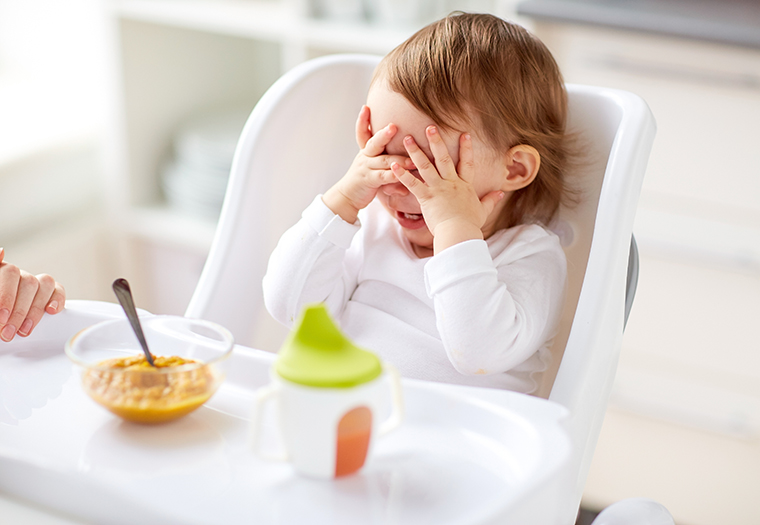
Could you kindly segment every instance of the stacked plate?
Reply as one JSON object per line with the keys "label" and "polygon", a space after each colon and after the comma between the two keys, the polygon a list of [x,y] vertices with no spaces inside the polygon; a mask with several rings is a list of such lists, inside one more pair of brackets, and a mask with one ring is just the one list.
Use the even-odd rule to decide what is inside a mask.
{"label": "stacked plate", "polygon": [[214,220],[218,219],[225,193],[235,148],[246,120],[250,112],[250,108],[240,108],[205,114],[189,121],[179,129],[173,141],[174,156],[164,167],[161,174],[161,185],[168,203],[170,207],[188,214]]}

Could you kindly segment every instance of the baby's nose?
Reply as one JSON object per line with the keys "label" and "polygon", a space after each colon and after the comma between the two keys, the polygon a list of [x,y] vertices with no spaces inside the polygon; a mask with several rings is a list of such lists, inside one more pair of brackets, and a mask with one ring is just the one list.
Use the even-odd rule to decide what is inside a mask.
{"label": "baby's nose", "polygon": [[394,195],[399,196],[404,196],[409,194],[409,190],[400,182],[395,182],[397,183],[392,183],[383,185],[380,189],[385,195],[390,196]]}

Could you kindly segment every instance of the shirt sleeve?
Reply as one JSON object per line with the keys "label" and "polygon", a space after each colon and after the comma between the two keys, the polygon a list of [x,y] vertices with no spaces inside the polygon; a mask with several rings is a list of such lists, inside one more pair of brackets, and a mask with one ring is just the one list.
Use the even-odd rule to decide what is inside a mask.
{"label": "shirt sleeve", "polygon": [[351,251],[352,242],[360,230],[360,221],[350,225],[329,209],[318,195],[304,211],[300,220],[283,234],[269,259],[267,270],[262,282],[265,306],[273,317],[287,326],[291,326],[304,306],[309,303],[324,302],[333,315],[339,315],[355,288],[359,265],[356,254]]}
{"label": "shirt sleeve", "polygon": [[564,299],[566,275],[566,261],[558,239],[538,226],[531,226],[534,230],[524,239],[515,240],[501,253],[494,258],[485,240],[471,240],[452,246],[431,258],[425,267],[425,284],[428,295],[433,299],[436,318],[436,324],[449,360],[460,373],[470,375],[503,373],[524,362],[552,338],[557,328]]}

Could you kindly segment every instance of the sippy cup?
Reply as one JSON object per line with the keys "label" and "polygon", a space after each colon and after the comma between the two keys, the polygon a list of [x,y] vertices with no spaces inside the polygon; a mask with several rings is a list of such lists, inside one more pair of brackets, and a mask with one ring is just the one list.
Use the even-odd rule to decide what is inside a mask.
{"label": "sippy cup", "polygon": [[[364,464],[375,438],[396,428],[401,422],[403,411],[400,379],[397,371],[374,354],[355,346],[335,325],[323,304],[316,304],[305,307],[298,325],[285,342],[271,371],[273,382],[257,391],[254,405],[251,432],[253,450],[260,455],[259,446],[262,407],[267,400],[274,399],[280,429],[287,457],[270,459],[283,459],[291,462],[297,472],[311,477],[330,479],[358,471]],[[383,394],[390,383],[392,406],[391,415],[380,425],[375,421],[382,405]]]}

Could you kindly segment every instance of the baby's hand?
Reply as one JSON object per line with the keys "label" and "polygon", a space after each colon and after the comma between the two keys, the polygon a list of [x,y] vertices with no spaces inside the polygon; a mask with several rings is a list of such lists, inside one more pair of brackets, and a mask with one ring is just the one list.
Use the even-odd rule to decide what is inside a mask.
{"label": "baby's hand", "polygon": [[505,194],[501,191],[492,191],[480,198],[472,184],[476,175],[471,137],[468,133],[461,134],[459,142],[459,164],[455,166],[446,146],[435,126],[428,126],[426,133],[435,162],[434,164],[419,147],[411,136],[405,137],[404,145],[420,174],[420,180],[397,164],[392,167],[395,176],[418,199],[426,224],[434,238],[434,253],[438,253],[448,247],[466,240],[483,238],[482,228],[498,202]]}
{"label": "baby's hand", "polygon": [[9,263],[3,262],[4,250],[0,247],[0,339],[6,342],[11,341],[17,334],[23,337],[28,336],[37,325],[45,312],[52,314],[58,313],[63,309],[65,301],[65,292],[62,286],[51,277],[45,274],[34,276]]}
{"label": "baby's hand", "polygon": [[366,207],[374,198],[378,190],[382,186],[397,181],[391,170],[391,164],[396,163],[409,169],[413,169],[413,163],[408,157],[384,154],[385,149],[397,131],[397,127],[391,123],[373,135],[370,124],[370,109],[365,104],[360,111],[356,125],[356,139],[360,150],[346,174],[331,188],[323,196],[324,203],[344,220],[352,224],[356,221],[358,211]]}

